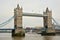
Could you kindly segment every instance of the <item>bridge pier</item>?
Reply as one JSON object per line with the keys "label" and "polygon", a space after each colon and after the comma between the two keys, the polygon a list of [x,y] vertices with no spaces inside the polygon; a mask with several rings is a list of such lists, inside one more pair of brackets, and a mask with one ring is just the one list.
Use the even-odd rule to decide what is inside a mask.
{"label": "bridge pier", "polygon": [[[25,34],[25,33],[23,29],[21,28],[18,29],[12,30],[12,37],[17,36],[21,37],[26,35]],[[19,32],[16,33],[16,30]],[[22,31],[18,31],[19,29]]]}

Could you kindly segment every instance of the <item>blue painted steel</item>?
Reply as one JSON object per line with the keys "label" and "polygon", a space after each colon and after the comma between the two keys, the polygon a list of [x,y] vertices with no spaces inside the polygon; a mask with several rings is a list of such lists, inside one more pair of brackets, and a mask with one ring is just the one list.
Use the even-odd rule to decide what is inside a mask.
{"label": "blue painted steel", "polygon": [[2,27],[8,24],[14,17],[13,15],[11,18],[4,22],[0,24],[0,27]]}
{"label": "blue painted steel", "polygon": [[8,29],[10,28],[5,29],[7,28],[4,28],[0,29],[1,30],[15,30],[15,28],[12,28]]}

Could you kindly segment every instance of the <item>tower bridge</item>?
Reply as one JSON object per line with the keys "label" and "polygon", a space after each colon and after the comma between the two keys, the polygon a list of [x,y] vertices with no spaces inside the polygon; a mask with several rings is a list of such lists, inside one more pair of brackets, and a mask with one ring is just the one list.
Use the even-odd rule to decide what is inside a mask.
{"label": "tower bridge", "polygon": [[[45,28],[49,28],[47,30],[48,34],[50,32],[55,32],[54,29],[50,29],[53,27],[52,24],[52,11],[48,11],[50,10],[47,8],[46,9],[45,13],[44,11],[43,14],[31,13],[25,13],[23,12],[23,8],[20,8],[18,4],[17,6],[18,7],[14,9],[14,14],[15,18],[14,19],[14,26],[16,29],[12,31],[12,35],[24,34],[25,33],[21,30],[23,30],[22,23],[22,16],[27,16],[38,17],[42,17],[44,21],[44,23],[43,23]],[[23,32],[23,33],[22,34],[22,32]]]}
{"label": "tower bridge", "polygon": [[[53,29],[52,20],[52,11],[51,11],[47,8],[46,7],[46,11],[42,13],[44,14],[34,13],[27,13],[23,12],[23,8],[20,8],[18,4],[16,8],[14,8],[14,16],[12,17],[8,20],[0,24],[0,26],[3,26],[9,23],[11,20],[12,19],[14,18],[14,29],[12,29],[12,36],[16,36],[14,35],[18,36],[25,35],[24,30],[22,26],[22,16],[26,16],[37,17],[42,17],[43,19],[44,24],[43,22],[44,28],[46,28],[47,33],[55,32],[55,29]],[[10,29],[5,29],[8,30]],[[55,20],[54,19],[54,21],[55,21]]]}

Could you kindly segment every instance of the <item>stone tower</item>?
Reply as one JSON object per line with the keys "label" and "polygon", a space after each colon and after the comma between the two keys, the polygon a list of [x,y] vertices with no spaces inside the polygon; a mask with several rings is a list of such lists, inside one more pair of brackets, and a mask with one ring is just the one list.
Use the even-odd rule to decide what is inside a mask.
{"label": "stone tower", "polygon": [[48,28],[52,27],[52,11],[49,11],[48,7],[47,9],[46,7],[46,12],[43,12],[45,13],[43,14],[48,16],[44,17],[44,26]]}
{"label": "stone tower", "polygon": [[42,12],[45,13],[43,14],[48,16],[44,17],[43,16],[44,22],[44,27],[46,28],[46,32],[51,33],[51,32],[54,33],[55,31],[54,27],[53,29],[52,20],[52,11],[49,11],[48,7],[47,9],[46,7],[46,12]]}
{"label": "stone tower", "polygon": [[12,35],[14,36],[14,35],[18,36],[16,35],[20,36],[24,34],[23,28],[22,25],[22,8],[19,7],[19,3],[17,6],[18,7],[14,9],[14,18],[15,16],[14,20],[14,24],[15,30],[12,31]]}
{"label": "stone tower", "polygon": [[14,24],[17,28],[21,28],[22,26],[22,8],[19,7],[19,3],[17,6],[18,7],[14,9],[14,13],[15,19],[14,20]]}

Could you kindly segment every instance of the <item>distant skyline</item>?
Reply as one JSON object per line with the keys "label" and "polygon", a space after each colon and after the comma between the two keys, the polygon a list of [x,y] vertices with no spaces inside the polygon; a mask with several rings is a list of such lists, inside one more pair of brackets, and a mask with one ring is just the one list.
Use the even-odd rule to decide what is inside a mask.
{"label": "distant skyline", "polygon": [[[52,11],[52,15],[54,19],[55,18],[58,23],[60,23],[60,17],[59,19],[60,15],[60,0],[0,0],[0,23],[1,23],[7,20],[14,15],[14,8],[16,8],[17,4],[21,5],[19,6],[23,8],[23,12],[31,12],[36,13],[43,14],[43,11],[45,11],[46,7],[50,8],[48,9]],[[29,26],[43,26],[43,18],[39,17],[27,17],[23,16],[23,20],[22,23],[23,21],[23,26],[26,26],[24,27]],[[9,24],[4,27],[8,27],[8,26],[13,28],[14,24],[14,23],[13,19]]]}

